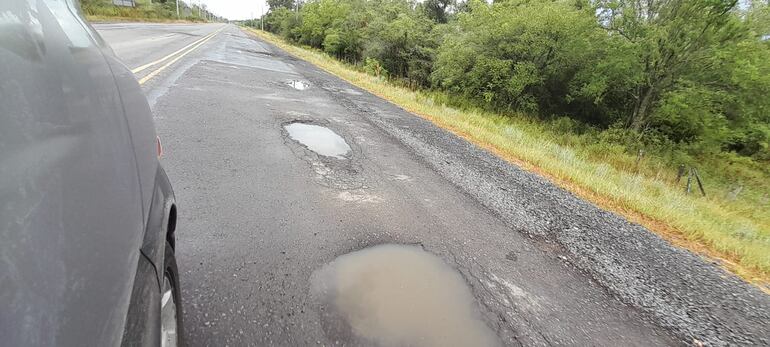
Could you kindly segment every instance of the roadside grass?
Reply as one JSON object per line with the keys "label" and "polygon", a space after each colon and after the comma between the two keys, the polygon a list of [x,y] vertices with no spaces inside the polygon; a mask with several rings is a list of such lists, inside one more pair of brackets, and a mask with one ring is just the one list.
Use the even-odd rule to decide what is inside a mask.
{"label": "roadside grass", "polygon": [[188,19],[157,18],[135,17],[110,16],[100,15],[85,15],[86,19],[90,22],[135,22],[158,23],[181,23],[200,22],[204,22],[200,20]]}
{"label": "roadside grass", "polygon": [[[733,169],[719,160],[711,159],[716,170],[705,170],[706,181],[714,185],[708,197],[683,193],[682,182],[676,183],[676,170],[652,158],[639,159],[619,146],[591,143],[577,135],[561,132],[546,124],[518,115],[498,115],[471,107],[461,109],[447,106],[448,95],[442,93],[417,91],[395,85],[382,78],[365,73],[322,52],[293,45],[273,34],[246,27],[253,34],[274,44],[286,51],[430,121],[511,162],[546,177],[558,185],[588,200],[605,209],[613,211],[648,228],[673,244],[717,260],[727,269],[768,292],[770,280],[770,214],[762,190],[768,178],[761,169],[738,165]],[[749,171],[741,174],[750,177],[745,200],[726,199],[729,177],[736,170]]]}
{"label": "roadside grass", "polygon": [[150,0],[137,0],[135,7],[118,6],[114,5],[108,0],[89,0],[87,1],[81,1],[81,7],[87,19],[92,22],[123,22],[127,21],[134,22],[161,22],[166,23],[181,22],[204,22],[201,18],[194,16],[188,16],[184,18],[177,19],[175,11],[171,11],[160,3],[155,3]]}

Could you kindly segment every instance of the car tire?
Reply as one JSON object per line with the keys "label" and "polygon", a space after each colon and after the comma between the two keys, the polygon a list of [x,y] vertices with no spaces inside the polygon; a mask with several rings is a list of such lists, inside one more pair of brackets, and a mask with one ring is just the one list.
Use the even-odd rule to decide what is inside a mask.
{"label": "car tire", "polygon": [[171,345],[166,343],[167,335],[164,328],[164,314],[169,314],[168,311],[164,311],[164,306],[170,304],[174,304],[173,312],[176,324],[175,328],[176,342],[176,346],[186,346],[184,340],[182,310],[181,293],[179,283],[178,270],[175,257],[174,250],[168,241],[166,241],[164,261],[164,269],[163,288],[161,293],[162,297],[170,290],[172,300],[169,304],[166,298],[162,299],[161,308],[161,332],[162,346]]}

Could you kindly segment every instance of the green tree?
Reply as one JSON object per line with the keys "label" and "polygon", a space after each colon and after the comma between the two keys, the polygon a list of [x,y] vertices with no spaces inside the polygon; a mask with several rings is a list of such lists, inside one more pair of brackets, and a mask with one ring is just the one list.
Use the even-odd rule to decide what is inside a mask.
{"label": "green tree", "polygon": [[265,15],[265,29],[269,31],[280,35],[288,39],[296,41],[296,29],[300,23],[300,18],[295,13],[288,9],[281,7],[271,11]]}
{"label": "green tree", "polygon": [[603,12],[600,21],[609,30],[639,47],[639,56],[642,68],[640,82],[632,95],[634,106],[628,121],[629,126],[639,132],[649,122],[653,109],[663,96],[672,91],[689,70],[695,67],[702,69],[712,68],[714,61],[709,58],[714,51],[736,43],[745,35],[732,12],[737,4],[737,0],[664,0],[658,1],[636,0],[610,0],[601,2],[599,8]]}
{"label": "green tree", "polygon": [[426,0],[419,5],[422,7],[423,11],[428,18],[437,23],[447,23],[449,16],[449,11],[454,2],[453,0]]}
{"label": "green tree", "polygon": [[[516,109],[545,115],[564,113],[579,114],[581,110],[570,106],[571,103],[582,103],[589,106],[602,99],[602,95],[613,85],[613,81],[593,80],[587,70],[601,60],[609,44],[607,35],[599,28],[591,11],[583,8],[576,7],[573,2],[536,1],[524,2],[511,1],[489,5],[480,1],[470,3],[470,11],[460,15],[458,26],[440,46],[432,78],[435,85],[471,99],[479,100],[491,107],[502,110]],[[624,67],[619,64],[603,64],[606,69]],[[620,75],[618,71],[605,71],[606,76]]]}
{"label": "green tree", "polygon": [[290,9],[294,8],[295,4],[295,0],[267,0],[267,3],[271,12],[279,9],[281,8]]}
{"label": "green tree", "polygon": [[380,62],[392,77],[406,78],[411,86],[424,86],[428,84],[429,78],[433,65],[433,59],[437,45],[432,34],[433,22],[428,19],[423,12],[414,10],[407,1],[390,1],[378,8],[375,14],[366,29],[366,41],[363,56],[375,59]]}
{"label": "green tree", "polygon": [[339,38],[339,30],[347,17],[350,10],[350,5],[346,2],[338,0],[319,0],[305,4],[301,10],[301,15],[302,21],[297,29],[298,39],[300,43],[309,45],[318,48],[323,48],[323,44],[326,38],[327,34],[334,34]]}

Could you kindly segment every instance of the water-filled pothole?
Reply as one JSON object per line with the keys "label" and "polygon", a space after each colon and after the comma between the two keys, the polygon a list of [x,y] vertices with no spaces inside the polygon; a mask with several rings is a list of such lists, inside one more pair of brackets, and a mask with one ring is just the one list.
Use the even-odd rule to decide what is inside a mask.
{"label": "water-filled pothole", "polygon": [[377,246],[341,256],[314,273],[311,278],[311,293],[321,306],[321,315],[323,328],[330,339],[354,345],[405,346],[496,346],[500,344],[498,337],[481,319],[470,290],[460,275],[438,257],[426,252],[417,246],[391,245]]}
{"label": "water-filled pothole", "polygon": [[351,148],[343,138],[331,130],[325,127],[317,125],[302,123],[292,123],[285,126],[285,128],[292,139],[307,147],[309,149],[321,155],[332,157],[339,159],[345,159],[344,156],[350,152]]}
{"label": "water-filled pothole", "polygon": [[310,86],[310,84],[306,82],[298,80],[291,80],[293,81],[289,81],[288,84],[295,89],[300,90],[304,90],[309,88]]}

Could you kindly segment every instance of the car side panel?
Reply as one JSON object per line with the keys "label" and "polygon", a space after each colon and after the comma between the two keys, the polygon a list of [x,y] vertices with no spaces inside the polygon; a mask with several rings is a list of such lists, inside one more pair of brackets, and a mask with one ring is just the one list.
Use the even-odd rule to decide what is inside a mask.
{"label": "car side panel", "polygon": [[140,257],[131,297],[131,304],[129,309],[123,337],[122,346],[156,346],[160,344],[160,311],[161,289],[156,278],[156,271],[153,265],[144,255]]}
{"label": "car side panel", "polygon": [[0,303],[0,333],[2,344],[12,346],[53,345],[64,346],[107,346],[120,344],[139,257],[144,227],[137,165],[119,94],[113,76],[98,46],[64,0],[11,0],[0,2],[0,96]]}
{"label": "car side panel", "polygon": [[122,99],[125,116],[130,130],[136,156],[138,172],[142,189],[142,204],[146,219],[148,213],[155,184],[156,173],[159,166],[157,155],[156,142],[157,137],[152,114],[146,98],[133,73],[116,58],[110,50],[105,52],[105,56],[112,70]]}
{"label": "car side panel", "polygon": [[175,223],[169,220],[171,207],[174,203],[174,197],[168,180],[161,166],[158,166],[156,182],[148,215],[148,222],[141,248],[142,256],[140,260],[140,265],[137,269],[128,317],[125,327],[123,346],[142,346],[153,345],[159,342],[160,293],[165,269],[163,268],[167,236],[173,237],[173,234],[168,235],[168,226]]}

